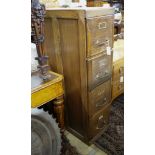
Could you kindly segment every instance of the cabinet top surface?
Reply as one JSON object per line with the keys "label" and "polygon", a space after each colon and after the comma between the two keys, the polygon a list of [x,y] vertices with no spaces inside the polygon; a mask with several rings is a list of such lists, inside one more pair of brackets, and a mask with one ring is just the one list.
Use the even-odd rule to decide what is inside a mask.
{"label": "cabinet top surface", "polygon": [[70,7],[66,8],[60,7],[56,7],[54,8],[48,8],[45,10],[83,10],[88,11],[92,11],[96,10],[94,11],[99,10],[112,10],[115,8],[111,7],[106,8],[104,7]]}
{"label": "cabinet top surface", "polygon": [[46,10],[47,12],[54,11],[70,11],[68,12],[73,11],[71,12],[83,11],[85,14],[86,18],[97,16],[105,15],[109,15],[114,14],[114,8],[112,7],[105,8],[103,7],[78,7],[64,8],[59,7],[55,8],[47,8]]}

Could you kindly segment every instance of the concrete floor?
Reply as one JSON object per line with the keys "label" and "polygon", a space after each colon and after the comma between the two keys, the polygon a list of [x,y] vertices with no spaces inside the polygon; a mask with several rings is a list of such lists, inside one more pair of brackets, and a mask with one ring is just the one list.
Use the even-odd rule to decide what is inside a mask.
{"label": "concrete floor", "polygon": [[71,145],[74,146],[81,155],[107,155],[107,154],[98,148],[94,145],[93,144],[89,146],[84,143],[79,139],[77,138],[73,135],[67,131],[65,131],[65,134],[66,136],[69,140]]}

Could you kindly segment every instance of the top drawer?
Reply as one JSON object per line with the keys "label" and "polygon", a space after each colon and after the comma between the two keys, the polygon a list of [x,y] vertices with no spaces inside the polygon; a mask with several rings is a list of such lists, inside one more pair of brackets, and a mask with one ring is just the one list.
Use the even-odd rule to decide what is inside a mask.
{"label": "top drawer", "polygon": [[88,18],[87,21],[87,56],[91,56],[96,54],[99,53],[104,52],[102,51],[106,50],[106,47],[110,46],[112,49],[113,45],[113,17],[112,15],[110,16],[103,16],[92,18]]}

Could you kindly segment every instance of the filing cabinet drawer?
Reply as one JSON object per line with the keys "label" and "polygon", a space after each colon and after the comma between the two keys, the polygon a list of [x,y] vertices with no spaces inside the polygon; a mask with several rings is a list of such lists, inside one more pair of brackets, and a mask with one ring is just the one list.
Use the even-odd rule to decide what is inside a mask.
{"label": "filing cabinet drawer", "polygon": [[89,57],[94,55],[102,53],[106,53],[107,46],[108,48],[109,46],[112,50],[113,43],[111,38],[110,40],[111,37],[109,36],[105,36],[107,37],[99,37],[95,38],[95,37],[91,39],[91,41],[87,44],[88,46],[87,56]]}
{"label": "filing cabinet drawer", "polygon": [[99,53],[104,52],[102,51],[106,50],[106,47],[110,46],[112,49],[113,45],[113,39],[112,41],[113,35],[113,16],[100,16],[102,17],[88,18],[87,21],[87,55],[88,57],[96,54]]}
{"label": "filing cabinet drawer", "polygon": [[112,70],[112,59],[111,55],[100,55],[92,58],[88,59],[87,60],[88,81],[88,86],[89,90],[91,90],[95,88],[97,86],[110,78],[111,78]]}
{"label": "filing cabinet drawer", "polygon": [[107,125],[108,126],[110,111],[111,106],[110,104],[108,105],[101,111],[95,115],[94,115],[92,119],[90,119],[89,126],[89,138],[91,138],[95,136],[101,131],[105,129],[106,129]]}
{"label": "filing cabinet drawer", "polygon": [[87,30],[93,33],[91,34],[95,36],[99,34],[100,36],[104,34],[108,34],[111,29],[112,29],[114,17],[113,15],[108,15],[106,16],[100,16],[88,18],[86,18],[87,26]]}
{"label": "filing cabinet drawer", "polygon": [[95,88],[95,89],[90,92],[89,93],[89,112],[90,116],[91,116],[96,113],[96,112],[104,107],[111,102],[111,79],[110,79],[99,86]]}

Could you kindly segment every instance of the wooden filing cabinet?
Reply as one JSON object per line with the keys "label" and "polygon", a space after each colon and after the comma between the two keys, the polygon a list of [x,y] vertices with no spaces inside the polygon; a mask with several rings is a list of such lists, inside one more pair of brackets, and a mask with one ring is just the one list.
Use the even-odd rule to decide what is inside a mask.
{"label": "wooden filing cabinet", "polygon": [[66,128],[82,140],[87,143],[96,137],[107,126],[111,99],[111,86],[112,64],[112,57],[113,53],[111,49],[112,49],[113,45],[113,20],[114,8],[93,8],[62,8],[60,9],[56,8],[46,10],[45,27],[45,50],[49,58],[49,63],[52,70],[64,75],[65,97],[65,108],[66,124]]}

